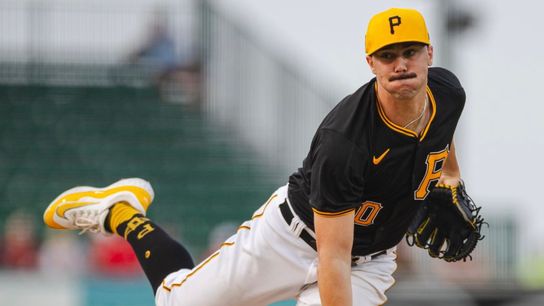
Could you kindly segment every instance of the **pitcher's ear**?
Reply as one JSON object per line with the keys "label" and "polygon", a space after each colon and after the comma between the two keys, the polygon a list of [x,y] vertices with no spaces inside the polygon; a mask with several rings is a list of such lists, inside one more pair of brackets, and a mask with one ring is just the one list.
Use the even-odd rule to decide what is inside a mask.
{"label": "pitcher's ear", "polygon": [[370,69],[374,75],[376,74],[375,70],[374,63],[372,56],[367,55],[366,58],[367,63]]}
{"label": "pitcher's ear", "polygon": [[433,61],[434,49],[432,45],[428,45],[430,46],[427,46],[428,58],[429,58],[428,62],[428,66],[432,66]]}

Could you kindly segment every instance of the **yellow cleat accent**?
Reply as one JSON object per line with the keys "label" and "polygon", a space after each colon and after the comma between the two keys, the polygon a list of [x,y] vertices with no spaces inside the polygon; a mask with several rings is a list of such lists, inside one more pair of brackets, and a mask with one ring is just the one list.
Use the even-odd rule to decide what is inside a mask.
{"label": "yellow cleat accent", "polygon": [[81,229],[83,232],[89,230],[93,232],[100,232],[106,234],[110,234],[104,230],[104,221],[111,207],[118,202],[126,202],[144,215],[154,198],[154,192],[149,182],[139,178],[129,178],[120,180],[104,188],[98,188],[86,186],[75,187],[64,192],[51,202],[45,211],[43,218],[46,225],[54,229]]}

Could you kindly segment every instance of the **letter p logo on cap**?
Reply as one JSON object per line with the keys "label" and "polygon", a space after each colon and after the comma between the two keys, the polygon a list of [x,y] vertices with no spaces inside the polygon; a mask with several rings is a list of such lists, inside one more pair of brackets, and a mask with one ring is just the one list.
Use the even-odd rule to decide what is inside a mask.
{"label": "letter p logo on cap", "polygon": [[424,18],[418,11],[413,9],[392,8],[375,15],[370,19],[365,37],[365,51],[368,56],[376,51],[386,46],[393,44],[407,42],[418,42],[430,45],[430,40],[429,35]]}

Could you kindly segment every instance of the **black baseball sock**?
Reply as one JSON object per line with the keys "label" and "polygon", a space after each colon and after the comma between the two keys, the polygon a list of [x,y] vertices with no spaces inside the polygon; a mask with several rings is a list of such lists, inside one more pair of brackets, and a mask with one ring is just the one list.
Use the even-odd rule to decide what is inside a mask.
{"label": "black baseball sock", "polygon": [[157,289],[161,284],[164,278],[169,274],[183,268],[192,269],[194,265],[193,261],[188,251],[180,244],[174,240],[163,230],[147,218],[139,214],[122,223],[116,228],[116,232],[127,240],[132,247],[146,276],[150,282],[153,289],[153,293],[156,294]]}

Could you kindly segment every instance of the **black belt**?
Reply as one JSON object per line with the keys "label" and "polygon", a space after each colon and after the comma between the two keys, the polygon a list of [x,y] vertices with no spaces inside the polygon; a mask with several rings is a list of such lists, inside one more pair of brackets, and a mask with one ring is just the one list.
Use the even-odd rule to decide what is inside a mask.
{"label": "black belt", "polygon": [[[294,216],[286,201],[279,205],[279,207],[282,215],[287,224],[290,226]],[[303,229],[299,236],[304,242],[317,251],[316,241],[306,229]],[[384,250],[377,253],[371,255],[371,260],[376,258],[387,253],[388,251]],[[355,255],[352,259],[352,266],[360,257]]]}
{"label": "black belt", "polygon": [[[281,213],[284,219],[288,225],[291,225],[292,219],[293,221],[294,216],[286,201],[285,202],[279,205]],[[316,242],[316,241],[310,234],[306,229],[303,229],[300,234],[299,237],[311,247],[315,250],[317,251]]]}

